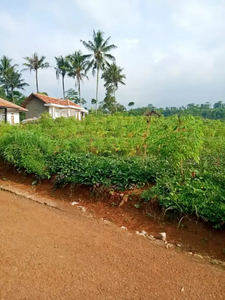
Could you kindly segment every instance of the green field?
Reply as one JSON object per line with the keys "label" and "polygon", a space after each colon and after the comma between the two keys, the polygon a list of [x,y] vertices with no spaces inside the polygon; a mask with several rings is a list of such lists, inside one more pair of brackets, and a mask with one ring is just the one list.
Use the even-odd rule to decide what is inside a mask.
{"label": "green field", "polygon": [[54,120],[45,114],[37,124],[23,124],[12,126],[5,124],[0,124],[0,154],[3,159],[18,168],[35,175],[39,178],[50,178],[53,174],[56,175],[56,185],[62,185],[69,183],[104,186],[119,190],[130,189],[156,184],[151,188],[147,189],[142,195],[142,201],[148,201],[153,199],[172,211],[196,216],[212,223],[217,227],[221,227],[225,222],[225,122],[213,120],[204,120],[199,117],[186,116],[182,117],[156,117],[107,115],[103,116],[89,115],[84,121],[80,122],[72,118],[59,118]]}

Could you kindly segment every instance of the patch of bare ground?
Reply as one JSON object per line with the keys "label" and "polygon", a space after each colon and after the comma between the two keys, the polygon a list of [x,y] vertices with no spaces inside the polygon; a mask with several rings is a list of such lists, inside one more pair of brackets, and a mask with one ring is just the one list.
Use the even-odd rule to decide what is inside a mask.
{"label": "patch of bare ground", "polygon": [[159,232],[165,232],[167,237],[167,241],[175,245],[178,251],[184,251],[195,254],[200,254],[204,256],[208,256],[213,263],[213,259],[225,261],[225,229],[214,229],[211,225],[200,220],[185,218],[179,224],[180,218],[170,219],[165,215],[163,219],[164,213],[158,203],[153,201],[139,206],[140,202],[140,195],[142,191],[137,190],[122,192],[111,192],[92,188],[85,186],[78,186],[68,185],[63,188],[55,190],[53,180],[47,180],[34,185],[36,179],[32,176],[29,176],[21,172],[20,174],[12,167],[2,163],[0,166],[0,185],[13,187],[21,190],[35,197],[41,196],[50,201],[56,202],[60,200],[60,203],[66,206],[68,210],[75,210],[74,206],[70,206],[72,202],[79,202],[79,206],[84,206],[88,212],[95,216],[112,222],[120,227],[122,226],[131,231],[146,231],[150,236],[159,237]]}

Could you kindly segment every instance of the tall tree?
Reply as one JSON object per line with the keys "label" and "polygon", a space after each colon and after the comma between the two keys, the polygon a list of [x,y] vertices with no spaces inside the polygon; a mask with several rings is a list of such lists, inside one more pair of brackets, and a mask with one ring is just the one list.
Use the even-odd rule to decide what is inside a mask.
{"label": "tall tree", "polygon": [[0,98],[5,99],[7,99],[7,96],[4,88],[2,87],[0,87]]}
{"label": "tall tree", "polygon": [[38,83],[38,69],[40,69],[49,68],[50,66],[48,62],[44,62],[46,58],[45,56],[41,56],[40,59],[37,53],[35,53],[30,57],[24,57],[24,59],[28,62],[22,64],[28,68],[23,69],[26,70],[35,71],[36,79],[36,87],[37,93],[39,92]]}
{"label": "tall tree", "polygon": [[60,74],[62,77],[62,83],[63,95],[63,99],[65,99],[65,76],[67,73],[68,67],[69,69],[69,64],[67,60],[67,59],[62,56],[57,56],[59,57],[55,57],[56,63],[56,68],[55,66],[56,74],[57,79],[59,79]]}
{"label": "tall tree", "polygon": [[[11,59],[6,56],[4,54],[0,61],[0,84],[3,81],[9,69],[11,68],[15,69],[18,65],[16,64],[12,65],[12,63],[11,65],[12,59]],[[8,95],[9,91],[8,92],[8,88],[6,85],[5,89],[6,91],[6,95]]]}
{"label": "tall tree", "polygon": [[14,68],[19,65],[15,64],[13,65],[11,64],[12,60],[13,59],[11,59],[6,56],[4,54],[0,61],[0,76],[3,77],[4,77],[4,76],[8,69],[9,69],[12,67]]}
{"label": "tall tree", "polygon": [[16,89],[20,89],[24,90],[24,87],[29,85],[24,81],[25,80],[21,78],[22,76],[21,72],[16,71],[13,66],[12,68],[9,68],[5,74],[3,79],[2,80],[3,88],[4,88],[9,91],[10,89],[10,95],[8,95],[12,100],[15,104],[14,94],[14,90]]}
{"label": "tall tree", "polygon": [[95,75],[97,69],[97,73],[96,94],[96,112],[97,114],[98,102],[98,96],[99,78],[99,74],[100,70],[105,70],[105,66],[109,66],[110,65],[108,61],[108,60],[113,61],[115,61],[115,57],[108,53],[113,49],[118,48],[113,44],[109,45],[109,42],[111,37],[108,37],[105,41],[104,38],[104,33],[99,30],[97,32],[93,31],[93,40],[91,41],[86,42],[82,40],[81,41],[82,43],[86,48],[87,49],[92,52],[92,60],[91,60],[87,69],[88,71],[91,67],[93,75]]}
{"label": "tall tree", "polygon": [[[104,87],[105,85],[106,89],[110,89],[112,92],[116,103],[116,99],[115,94],[119,84],[125,85],[124,79],[126,79],[126,75],[122,74],[123,69],[116,65],[116,63],[113,63],[107,68],[106,69],[102,75],[102,79],[103,78],[105,82]],[[116,106],[117,108],[117,105]]]}
{"label": "tall tree", "polygon": [[135,103],[136,102],[129,102],[128,105],[129,107],[133,107]]}
{"label": "tall tree", "polygon": [[80,85],[84,78],[87,78],[88,80],[88,76],[86,74],[86,70],[89,64],[89,59],[91,55],[82,55],[82,52],[80,51],[74,51],[76,52],[72,54],[67,56],[67,60],[69,64],[69,66],[67,69],[68,73],[68,77],[69,76],[75,79],[75,86],[77,86],[78,87],[79,103],[81,106],[81,89]]}

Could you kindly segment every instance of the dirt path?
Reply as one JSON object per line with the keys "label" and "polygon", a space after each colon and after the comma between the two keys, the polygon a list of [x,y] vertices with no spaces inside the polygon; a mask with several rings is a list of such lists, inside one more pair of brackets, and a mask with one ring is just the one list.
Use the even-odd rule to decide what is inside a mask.
{"label": "dirt path", "polygon": [[144,238],[128,232],[114,226],[104,225],[102,221],[87,216],[76,210],[75,213],[63,212],[28,200],[24,198],[0,191],[0,300],[18,300],[73,299],[84,300],[91,299],[95,300],[102,299],[133,299],[166,300],[175,299],[198,299],[202,300],[213,299],[225,299],[225,271],[207,263],[177,252],[163,248]]}

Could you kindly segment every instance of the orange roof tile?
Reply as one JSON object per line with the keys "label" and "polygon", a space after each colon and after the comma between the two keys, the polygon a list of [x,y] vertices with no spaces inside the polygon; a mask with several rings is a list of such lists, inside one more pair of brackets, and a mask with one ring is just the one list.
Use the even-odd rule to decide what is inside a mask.
{"label": "orange roof tile", "polygon": [[0,108],[12,108],[17,109],[22,112],[22,111],[24,112],[28,111],[26,109],[11,102],[5,100],[1,98],[0,99]]}
{"label": "orange roof tile", "polygon": [[32,93],[29,97],[25,99],[23,103],[21,104],[24,108],[30,100],[31,100],[33,96],[43,101],[44,103],[49,104],[53,104],[67,106],[73,106],[78,108],[82,108],[82,107],[76,104],[69,100],[59,99],[55,98],[40,94],[36,93]]}

